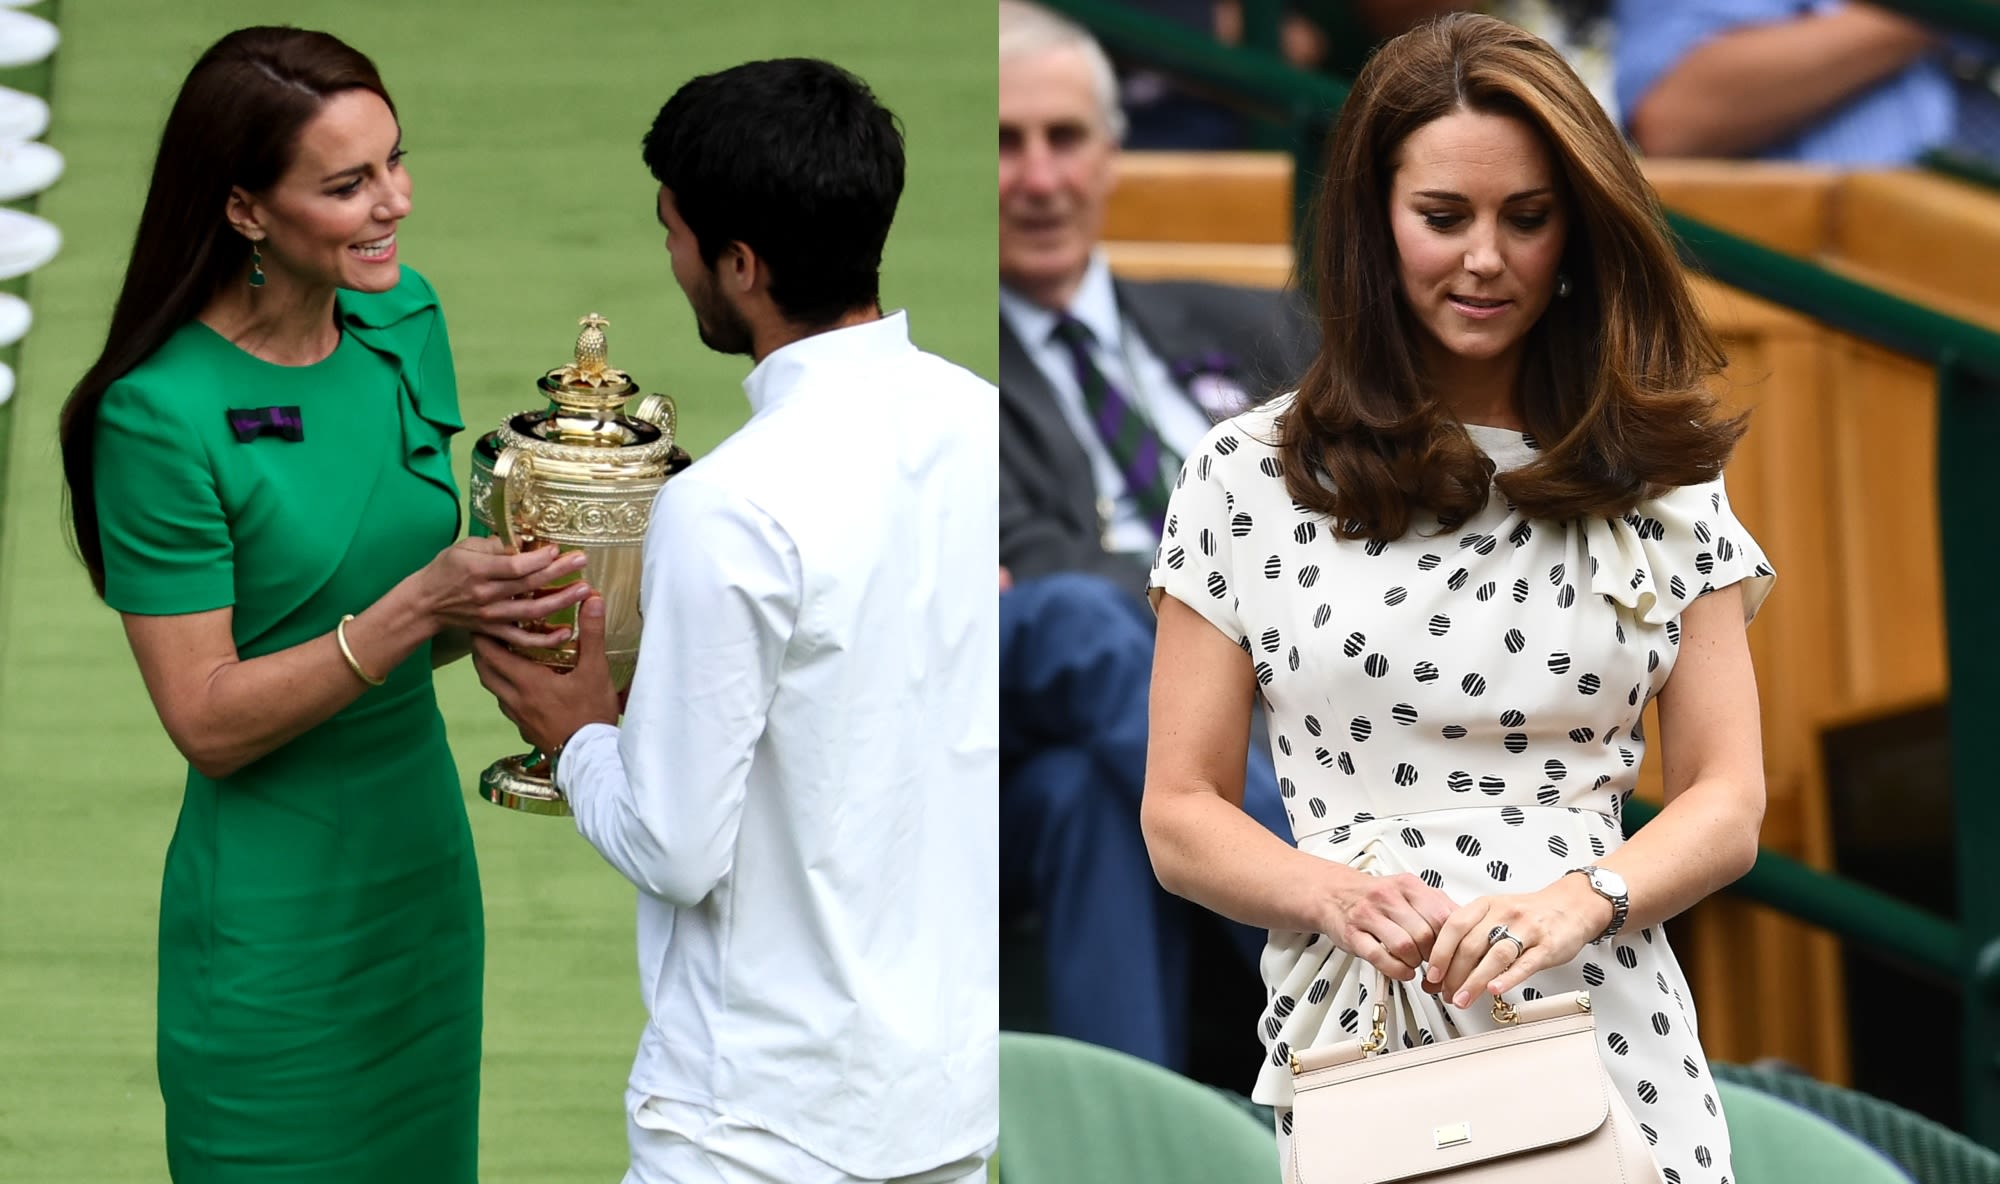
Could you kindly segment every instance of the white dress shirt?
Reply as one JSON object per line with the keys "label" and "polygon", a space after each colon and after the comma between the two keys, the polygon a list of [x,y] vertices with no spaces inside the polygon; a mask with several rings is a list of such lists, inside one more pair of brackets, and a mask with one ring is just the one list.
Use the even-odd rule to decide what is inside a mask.
{"label": "white dress shirt", "polygon": [[985,380],[913,346],[901,313],[793,342],[767,356],[743,383],[754,413],[741,429],[666,485],[655,501],[643,559],[643,639],[622,728],[591,724],[570,740],[557,772],[581,833],[637,887],[640,979],[650,1016],[630,1079],[634,1093],[695,1104],[763,1129],[858,1177],[916,1174],[979,1152],[997,1137],[997,391]]}
{"label": "white dress shirt", "polygon": [[[1093,360],[1179,459],[1198,447],[1214,422],[1182,389],[1167,366],[1148,346],[1141,334],[1130,329],[1119,309],[1109,267],[1101,252],[1094,254],[1067,311],[1091,331]],[[1087,409],[1069,348],[1053,336],[1060,314],[1037,306],[1002,286],[999,290],[1001,314],[1051,388],[1071,430],[1090,459],[1099,505],[1110,509],[1103,542],[1106,550],[1142,556],[1149,565],[1160,539],[1141,510]],[[1171,480],[1178,471],[1177,463],[1167,475]]]}

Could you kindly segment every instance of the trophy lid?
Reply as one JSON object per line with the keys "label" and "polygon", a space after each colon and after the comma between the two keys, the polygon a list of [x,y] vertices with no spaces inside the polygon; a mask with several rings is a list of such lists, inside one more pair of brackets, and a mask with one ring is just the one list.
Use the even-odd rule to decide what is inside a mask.
{"label": "trophy lid", "polygon": [[552,444],[597,449],[621,449],[671,437],[673,410],[666,396],[649,396],[634,415],[620,414],[625,402],[638,392],[637,384],[624,372],[608,365],[605,332],[609,321],[595,312],[582,317],[572,363],[546,373],[537,384],[555,405],[548,412],[521,419],[518,429]]}
{"label": "trophy lid", "polygon": [[605,331],[609,324],[608,320],[593,312],[580,319],[581,330],[576,341],[573,361],[569,364],[548,372],[541,381],[540,386],[558,406],[558,416],[601,418],[617,412],[638,389],[629,375],[608,365]]}

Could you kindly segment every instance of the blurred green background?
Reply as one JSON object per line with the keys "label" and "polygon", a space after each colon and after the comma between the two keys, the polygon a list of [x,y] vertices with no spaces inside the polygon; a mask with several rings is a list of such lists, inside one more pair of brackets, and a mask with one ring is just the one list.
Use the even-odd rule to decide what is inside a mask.
{"label": "blurred green background", "polygon": [[[706,352],[669,270],[638,143],[662,101],[687,78],[749,59],[794,55],[826,56],[861,75],[905,123],[910,174],[884,266],[884,307],[909,309],[917,344],[994,377],[994,7],[920,0],[586,0],[331,0],[315,4],[213,0],[48,0],[29,10],[58,20],[65,40],[51,66],[0,75],[0,84],[52,88],[52,143],[68,156],[67,176],[33,205],[66,235],[62,257],[25,281],[37,325],[19,351],[20,391],[0,419],[0,892],[0,1181],[140,1181],[166,1178],[152,1054],[158,874],[179,804],[184,766],[160,730],[113,613],[97,602],[63,542],[54,429],[62,397],[101,346],[167,108],[188,67],[211,41],[238,25],[291,22],[330,30],[374,57],[401,111],[415,212],[399,231],[403,258],[436,284],[450,322],[468,431],[455,450],[462,490],[470,441],[510,412],[535,405],[533,379],[566,360],[583,312],[607,316],[612,363],[680,401],[684,440],[698,457],[747,414],[740,386],[749,362]],[[515,815],[482,803],[470,790],[485,763],[520,746],[463,663],[438,678],[480,849],[489,930],[481,1177],[487,1182],[614,1182],[625,1165],[621,1091],[643,1020],[633,959],[633,891],[562,821]],[[828,481],[838,481],[838,441],[829,441]],[[869,407],[854,407],[854,431],[869,431]]]}

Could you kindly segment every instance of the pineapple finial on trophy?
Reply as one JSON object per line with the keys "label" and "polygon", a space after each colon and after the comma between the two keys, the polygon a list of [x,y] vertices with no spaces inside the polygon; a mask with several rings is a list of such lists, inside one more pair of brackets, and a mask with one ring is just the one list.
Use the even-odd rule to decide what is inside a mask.
{"label": "pineapple finial on trophy", "polygon": [[596,389],[630,384],[629,375],[608,366],[605,330],[610,322],[599,314],[593,312],[580,319],[581,330],[577,338],[572,364],[549,373],[550,378],[565,386]]}
{"label": "pineapple finial on trophy", "polygon": [[605,330],[610,323],[607,319],[593,312],[580,319],[581,330],[577,336],[573,359],[570,364],[547,372],[539,384],[566,416],[600,420],[616,412],[637,390],[629,375],[608,365]]}

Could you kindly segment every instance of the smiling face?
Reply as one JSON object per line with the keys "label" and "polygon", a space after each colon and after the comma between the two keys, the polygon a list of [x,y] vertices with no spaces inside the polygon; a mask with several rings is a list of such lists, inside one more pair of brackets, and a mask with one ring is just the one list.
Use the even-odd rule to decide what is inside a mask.
{"label": "smiling face", "polygon": [[[672,191],[661,185],[657,199],[657,217],[668,236],[666,242],[673,273],[695,316],[699,339],[711,349],[724,354],[753,355],[753,334],[749,322],[724,296],[716,269],[703,262],[698,239],[679,214]],[[727,259],[726,255],[718,259],[718,265]]]}
{"label": "smiling face", "polygon": [[1398,276],[1402,296],[1424,331],[1426,356],[1433,373],[1512,378],[1518,371],[1522,341],[1554,297],[1557,273],[1567,239],[1568,215],[1548,148],[1529,125],[1513,117],[1458,110],[1421,127],[1402,143],[1390,187],[1388,217],[1398,257]]}
{"label": "smiling face", "polygon": [[999,271],[1002,282],[1024,297],[1050,309],[1065,306],[1082,277],[1101,233],[1105,210],[1114,182],[1115,141],[1094,93],[1091,65],[1080,49],[1062,48],[1010,56],[1001,62],[999,80]]}
{"label": "smiling face", "polygon": [[411,180],[403,167],[400,129],[389,106],[374,92],[356,89],[333,94],[300,132],[290,167],[266,192],[256,195],[234,191],[228,216],[255,241],[265,271],[273,283],[379,292],[394,288],[400,276],[395,237],[396,226],[411,211]]}

